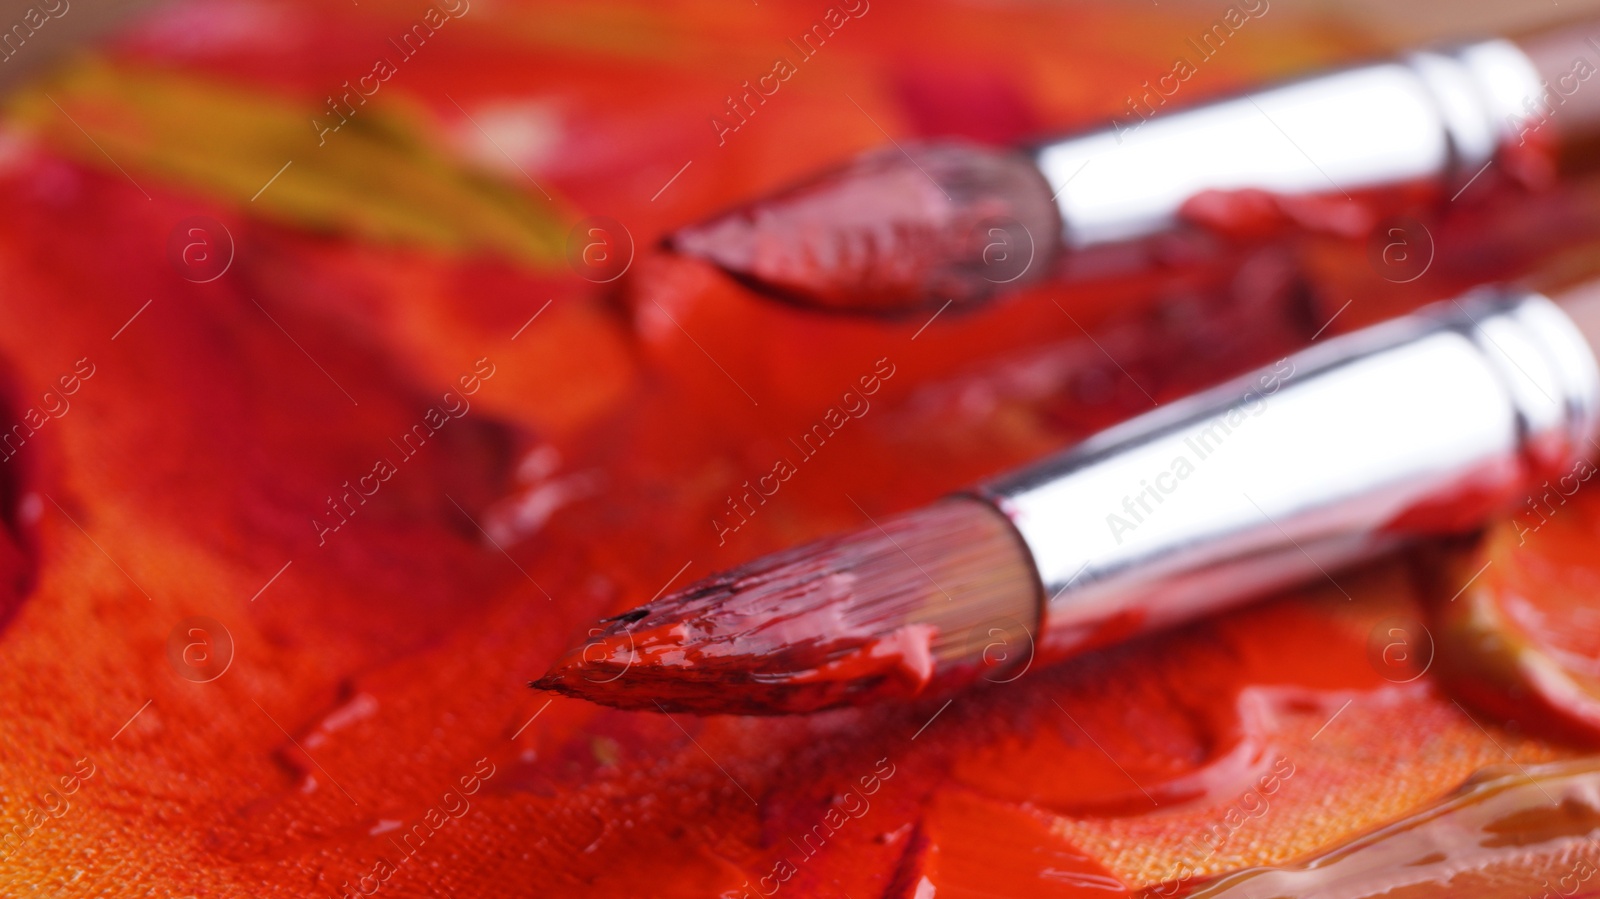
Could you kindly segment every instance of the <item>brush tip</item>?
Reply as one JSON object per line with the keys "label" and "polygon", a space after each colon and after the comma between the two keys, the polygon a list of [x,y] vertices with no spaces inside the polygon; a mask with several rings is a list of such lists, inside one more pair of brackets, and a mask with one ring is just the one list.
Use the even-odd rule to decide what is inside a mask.
{"label": "brush tip", "polygon": [[1000,291],[1035,280],[1048,271],[1060,239],[1060,220],[1043,177],[1027,156],[965,144],[945,142],[907,145],[868,153],[848,164],[770,197],[681,230],[666,238],[668,248],[706,260],[757,289],[803,305],[840,311],[897,313],[952,303],[972,306]]}
{"label": "brush tip", "polygon": [[589,641],[566,652],[534,686],[620,708],[709,713],[782,714],[914,696],[980,675],[1000,622],[1032,621],[1037,617],[1039,588],[1025,549],[1004,516],[987,503],[961,498],[882,521],[879,526],[791,550],[709,578],[625,614],[602,621]]}

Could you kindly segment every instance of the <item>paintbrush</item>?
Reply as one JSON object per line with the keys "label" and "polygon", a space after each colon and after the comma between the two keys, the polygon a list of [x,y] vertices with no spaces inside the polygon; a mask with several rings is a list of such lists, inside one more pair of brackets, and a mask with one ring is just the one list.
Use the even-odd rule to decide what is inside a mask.
{"label": "paintbrush", "polygon": [[947,142],[895,144],[777,194],[677,231],[666,239],[668,247],[709,261],[757,291],[812,307],[889,312],[950,303],[969,304],[1055,274],[1105,276],[1214,255],[1205,247],[1304,226],[1346,234],[1368,233],[1382,215],[1437,208],[1476,182],[1549,183],[1557,172],[1597,158],[1591,145],[1600,133],[1600,83],[1589,83],[1600,67],[1600,21],[1510,39],[1496,39],[1410,53],[1393,60],[1355,66],[1181,110],[1181,89],[1197,69],[1192,62],[1136,87],[1110,126],[1010,150]]}
{"label": "paintbrush", "polygon": [[1545,481],[1593,474],[1586,459],[1600,424],[1600,280],[1547,297],[1525,289],[1487,288],[1316,345],[1257,372],[1119,424],[1035,465],[922,509],[879,520],[863,530],[772,555],[602,622],[595,638],[565,654],[535,686],[622,708],[753,714],[787,713],[936,694],[981,680],[1012,680],[1031,668],[1232,606],[1275,589],[1332,574],[1421,538],[1469,532]]}

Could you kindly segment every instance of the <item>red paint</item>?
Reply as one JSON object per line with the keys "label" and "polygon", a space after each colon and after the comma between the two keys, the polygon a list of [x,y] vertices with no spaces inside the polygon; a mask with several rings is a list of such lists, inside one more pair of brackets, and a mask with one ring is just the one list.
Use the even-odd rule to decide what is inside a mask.
{"label": "red paint", "polygon": [[945,793],[931,805],[909,839],[907,850],[888,895],[912,897],[951,896],[1020,896],[1067,899],[1088,895],[1109,898],[1131,896],[1123,883],[1084,854],[1064,845],[1050,832],[1052,817],[1033,809],[989,801],[979,795],[959,789]]}
{"label": "red paint", "polygon": [[1296,233],[1322,234],[1357,239],[1366,237],[1384,217],[1423,210],[1442,200],[1437,183],[1389,186],[1382,190],[1359,191],[1354,197],[1336,193],[1288,196],[1257,189],[1230,191],[1205,191],[1189,199],[1179,210],[1180,220],[1231,240],[1254,240],[1280,239]]}
{"label": "red paint", "polygon": [[[749,203],[704,223],[679,230],[668,239],[671,248],[715,263],[732,276],[771,295],[823,309],[889,313],[941,306],[947,301],[972,304],[998,290],[1041,279],[1050,271],[1059,245],[1060,220],[1049,199],[1049,187],[1023,155],[965,145],[934,143],[879,150],[771,197]],[[1007,223],[1023,225],[1009,251],[1020,254],[1024,242],[1033,263],[1026,269],[989,273],[993,229]]]}
{"label": "red paint", "polygon": [[[839,168],[670,235],[670,247],[712,262],[748,286],[777,297],[821,308],[869,313],[939,305],[948,300],[971,304],[1059,273],[1137,279],[1151,267],[1206,264],[1216,257],[1215,241],[1261,244],[1317,234],[1361,241],[1397,215],[1438,217],[1471,189],[1470,202],[1554,185],[1557,158],[1575,153],[1550,130],[1534,133],[1500,151],[1495,173],[1476,172],[1469,183],[1457,185],[1438,178],[1305,195],[1279,195],[1262,189],[1205,190],[1187,199],[1178,210],[1178,228],[1128,245],[1075,254],[1061,246],[1061,231],[1050,187],[1021,156],[1014,161],[1029,174],[1010,179],[1004,188],[986,184],[973,163],[951,164],[913,144],[909,153],[899,146],[871,152]],[[994,245],[984,224],[1008,219],[1025,224],[1032,264],[1016,280],[983,265]]]}
{"label": "red paint", "polygon": [[1593,576],[1589,568],[1600,525],[1600,491],[1593,491],[1595,466],[1583,461],[1564,474],[1532,488],[1524,503],[1474,544],[1427,558],[1420,581],[1432,595],[1440,645],[1439,672],[1459,694],[1490,714],[1535,732],[1592,746],[1600,745],[1600,627],[1593,610]]}
{"label": "red paint", "polygon": [[[1531,767],[1505,765],[1484,772],[1450,796],[1380,830],[1296,864],[1246,870],[1186,895],[1211,899],[1239,899],[1267,895],[1322,899],[1377,899],[1394,895],[1551,896],[1594,895],[1596,867],[1591,834],[1600,823],[1600,801],[1595,800],[1600,778],[1593,759]],[[1173,895],[1179,891],[1157,887],[1146,896]]]}
{"label": "red paint", "polygon": [[[252,174],[239,197],[213,196],[121,146],[105,145],[147,197],[64,119],[35,145],[11,129],[0,166],[0,345],[15,408],[25,408],[86,353],[97,372],[16,459],[32,471],[0,493],[37,558],[37,574],[0,637],[0,779],[19,799],[0,807],[10,829],[88,758],[95,773],[4,862],[11,891],[333,896],[392,865],[376,896],[736,896],[788,862],[778,897],[897,897],[928,881],[937,894],[1117,895],[1106,876],[1138,889],[1310,856],[1427,807],[1483,766],[1570,755],[1570,747],[1472,723],[1429,680],[1390,686],[1367,664],[1367,635],[1386,616],[1422,614],[1410,582],[1388,566],[1342,582],[1351,593],[1304,592],[944,700],[780,718],[620,712],[528,691],[523,678],[552,664],[593,622],[714,571],[865,522],[845,494],[874,511],[912,508],[1149,407],[1057,302],[1160,401],[1292,350],[1352,297],[1334,332],[1418,304],[1426,291],[1375,280],[1361,248],[1325,243],[1216,261],[1216,268],[1102,286],[1038,286],[1005,305],[925,322],[820,316],[760,299],[698,261],[643,253],[620,290],[475,250],[380,243],[319,224],[267,219],[248,199],[274,168]],[[547,161],[524,164],[560,202],[625,221],[642,248],[672,228],[884,139],[840,99],[845,90],[899,139],[888,57],[974,59],[988,72],[1029,71],[1012,86],[1043,121],[1072,122],[1171,59],[1166,49],[1208,23],[1056,6],[878,5],[836,42],[718,157],[706,118],[734,72],[819,13],[764,3],[680,8],[474,4],[379,95],[422,116],[417,136],[460,147],[462,169],[493,179],[496,162],[447,95],[488,126],[487,105],[535,110]],[[150,64],[213,87],[249,89],[240,102],[303,103],[307,154],[325,93],[419,11],[303,2],[173,7],[111,61]],[[1563,248],[1589,253],[1600,231],[1593,186],[1522,205],[1501,202],[1438,240],[1437,285],[1516,275]],[[887,354],[898,368],[862,419],[843,429],[723,547],[712,525],[728,495]],[[312,517],[485,354],[497,368],[464,415],[405,463],[323,548]],[[233,270],[210,286],[182,281],[162,253],[173,224],[196,213],[225,222],[240,248]],[[173,624],[196,614],[222,621],[238,649],[231,669],[211,685],[183,680],[162,653]],[[1268,21],[1281,52],[1321,61],[1362,51],[1334,29]],[[1582,587],[1593,537],[1577,535],[1548,571]],[[1243,810],[1281,754],[1296,766],[1258,818]],[[1250,54],[1217,55],[1217,85],[1254,80]],[[1520,896],[1540,894],[1532,867],[1504,870]],[[393,846],[434,818],[414,856]],[[511,170],[499,188],[544,200]],[[657,201],[649,199],[691,157],[696,161]],[[274,190],[317,160],[300,154]],[[29,537],[30,495],[48,498]]]}
{"label": "red paint", "polygon": [[[565,654],[535,686],[625,709],[747,714],[809,712],[838,706],[907,699],[973,682],[982,673],[959,638],[952,645],[937,623],[922,616],[924,605],[955,601],[921,589],[922,581],[906,584],[899,553],[936,556],[954,540],[975,541],[996,530],[1017,559],[1022,555],[999,517],[974,504],[945,504],[911,515],[886,519],[867,531],[831,537],[698,582],[677,593],[610,619],[587,641]],[[1034,587],[1031,571],[1022,570],[1018,615],[1029,617]],[[898,584],[892,603],[879,594],[881,584]],[[971,520],[975,514],[993,518],[986,533]],[[979,611],[982,620],[1007,610]]]}

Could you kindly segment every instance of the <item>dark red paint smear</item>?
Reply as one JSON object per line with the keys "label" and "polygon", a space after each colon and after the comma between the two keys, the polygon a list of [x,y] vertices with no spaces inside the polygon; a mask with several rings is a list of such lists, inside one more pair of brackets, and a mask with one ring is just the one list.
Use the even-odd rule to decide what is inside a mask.
{"label": "dark red paint smear", "polygon": [[[339,895],[364,884],[384,896],[734,896],[759,888],[795,896],[981,895],[1117,895],[1110,879],[1138,888],[1304,857],[1424,806],[1508,752],[1527,764],[1571,750],[1470,720],[1428,680],[1392,685],[1368,662],[1369,635],[1388,616],[1422,614],[1412,585],[1394,565],[1340,577],[1356,600],[1318,588],[942,700],[784,719],[621,712],[535,694],[524,685],[592,626],[677,584],[862,521],[908,508],[1299,346],[1351,298],[1335,332],[1411,307],[1456,284],[1519,273],[1600,236],[1592,186],[1525,205],[1501,203],[1452,226],[1425,281],[1394,287],[1366,267],[1365,248],[1322,237],[1216,260],[1214,267],[1111,285],[1035,288],[998,307],[924,323],[814,315],[755,297],[705,265],[642,254],[623,292],[550,268],[297,227],[125,161],[139,189],[86,143],[22,145],[0,170],[0,348],[23,403],[86,355],[98,368],[27,455],[18,522],[40,494],[37,579],[0,637],[3,780],[32,795],[90,757],[99,771],[7,861],[8,878],[52,892]],[[507,98],[556,109],[546,187],[584,211],[625,219],[643,247],[674,227],[882,141],[882,133],[838,100],[843,88],[896,134],[892,90],[862,91],[886,55],[954,51],[1051,75],[1015,85],[1046,122],[1088,110],[1082,72],[1111,95],[1171,66],[1143,21],[1076,9],[873,5],[721,149],[704,121],[734,84],[769,65],[763,43],[810,28],[822,9],[692,9],[671,23],[652,10],[475,4],[384,90],[471,132],[445,94],[473,113]],[[116,56],[322,108],[327,88],[358,72],[421,11],[288,5],[226,35],[177,17]],[[464,417],[450,421],[320,546],[312,518],[485,356],[495,367]],[[885,355],[898,373],[724,541],[729,492],[764,472]],[[226,222],[241,247],[235,272],[208,286],[177,278],[162,251],[173,224],[196,213]],[[164,655],[174,625],[197,614],[222,622],[238,650],[228,673],[208,685],[183,678]],[[1293,31],[1280,38],[1318,61],[1358,49],[1326,31]],[[1211,63],[1220,83],[1252,77],[1243,54]],[[649,199],[690,157],[698,160],[655,203]],[[705,52],[661,56],[682,40]],[[1175,41],[1203,22],[1171,24]]]}

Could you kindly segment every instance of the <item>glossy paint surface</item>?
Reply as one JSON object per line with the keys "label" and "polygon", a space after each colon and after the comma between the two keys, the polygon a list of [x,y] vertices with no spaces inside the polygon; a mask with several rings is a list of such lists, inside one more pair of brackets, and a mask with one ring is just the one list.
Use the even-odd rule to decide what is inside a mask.
{"label": "glossy paint surface", "polygon": [[[1300,345],[1541,262],[1576,268],[1600,224],[1592,187],[1538,197],[1464,195],[1453,218],[1428,221],[1438,254],[1422,279],[1398,286],[1369,264],[1368,245],[1320,237],[1228,258],[1178,277],[1033,290],[981,313],[888,321],[817,315],[756,298],[708,267],[647,250],[666,231],[896,135],[1006,140],[1114,112],[1209,20],[1025,7],[872,5],[802,61],[788,42],[828,16],[828,6],[413,5],[180,3],[123,40],[11,98],[0,135],[0,339],[8,420],[29,434],[4,463],[6,627],[0,637],[0,823],[9,834],[0,880],[9,894],[207,895],[1104,896],[1310,857],[1437,802],[1482,767],[1578,756],[1576,745],[1510,730],[1390,661],[1390,619],[1424,620],[1418,589],[1392,562],[1250,608],[937,702],[778,720],[622,712],[534,693],[525,686],[594,622],[717,569],[913,506]],[[1363,37],[1288,20],[1230,42],[1185,89],[1212,91],[1356,52]],[[586,228],[569,265],[569,234],[587,216],[611,216],[631,233],[632,267],[614,283]],[[726,95],[770,72],[784,54],[797,72],[718,146]],[[326,99],[346,82],[376,92],[335,132]],[[178,225],[199,215],[226,229],[235,250],[224,273],[200,284],[222,232]],[[428,17],[434,34],[410,56],[388,43]],[[783,459],[796,470],[775,494],[743,499]],[[895,369],[869,397],[860,381],[885,357]],[[1572,555],[1557,570],[1584,578],[1593,560]]]}

